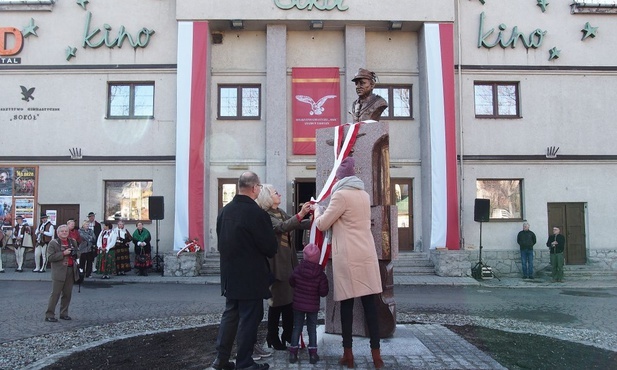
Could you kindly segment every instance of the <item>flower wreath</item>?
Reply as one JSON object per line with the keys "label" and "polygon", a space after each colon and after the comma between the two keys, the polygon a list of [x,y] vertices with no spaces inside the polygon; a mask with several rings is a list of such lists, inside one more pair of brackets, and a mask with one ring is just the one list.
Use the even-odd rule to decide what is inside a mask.
{"label": "flower wreath", "polygon": [[189,239],[185,241],[185,246],[177,253],[177,257],[179,257],[181,253],[186,252],[197,252],[201,250],[202,250],[202,248],[198,243],[198,238],[192,238],[194,239]]}

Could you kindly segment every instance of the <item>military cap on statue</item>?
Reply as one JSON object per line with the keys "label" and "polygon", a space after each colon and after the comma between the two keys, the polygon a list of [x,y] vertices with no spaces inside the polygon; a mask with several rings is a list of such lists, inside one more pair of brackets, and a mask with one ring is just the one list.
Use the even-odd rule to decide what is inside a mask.
{"label": "military cap on statue", "polygon": [[363,68],[359,68],[358,72],[356,74],[352,80],[353,82],[357,82],[355,81],[361,79],[366,79],[370,80],[375,81],[376,77],[375,78],[375,73]]}

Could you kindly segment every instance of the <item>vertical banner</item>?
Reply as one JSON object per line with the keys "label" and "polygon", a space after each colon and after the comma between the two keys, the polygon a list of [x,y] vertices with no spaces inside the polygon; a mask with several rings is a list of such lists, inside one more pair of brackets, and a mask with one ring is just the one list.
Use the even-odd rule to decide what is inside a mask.
{"label": "vertical banner", "polygon": [[176,140],[176,183],[174,229],[174,250],[179,250],[184,247],[186,239],[193,239],[197,238],[203,247],[205,240],[205,167],[206,113],[207,72],[209,68],[207,64],[209,30],[207,22],[178,22],[177,83],[177,117]]}
{"label": "vertical banner", "polygon": [[316,155],[315,135],[316,129],[338,126],[341,122],[340,111],[340,76],[338,67],[327,67],[325,68],[292,68],[292,105],[293,139],[293,154],[300,155]]}
{"label": "vertical banner", "polygon": [[460,249],[460,235],[456,141],[455,102],[454,59],[454,32],[452,24],[425,24],[424,29],[426,52],[427,77],[428,82],[430,137],[432,213],[430,249],[445,247],[455,250]]}

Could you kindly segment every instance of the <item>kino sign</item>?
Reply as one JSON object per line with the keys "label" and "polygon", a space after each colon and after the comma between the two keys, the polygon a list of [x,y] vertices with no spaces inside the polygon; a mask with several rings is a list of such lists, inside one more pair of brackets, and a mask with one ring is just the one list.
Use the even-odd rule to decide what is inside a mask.
{"label": "kino sign", "polygon": [[280,9],[287,10],[291,9],[295,7],[301,10],[306,9],[310,11],[314,8],[321,10],[332,10],[336,8],[340,11],[344,11],[349,9],[349,7],[343,4],[343,0],[274,0],[274,4]]}

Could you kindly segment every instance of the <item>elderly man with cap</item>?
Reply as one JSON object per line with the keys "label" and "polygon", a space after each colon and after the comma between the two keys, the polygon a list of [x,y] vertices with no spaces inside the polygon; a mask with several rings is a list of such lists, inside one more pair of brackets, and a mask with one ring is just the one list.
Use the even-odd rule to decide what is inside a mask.
{"label": "elderly man with cap", "polygon": [[23,264],[24,260],[25,248],[32,248],[32,241],[31,230],[29,226],[23,221],[23,216],[19,215],[16,218],[16,224],[13,229],[12,235],[13,245],[15,253],[16,259],[16,272],[23,272]]}
{"label": "elderly man with cap", "polygon": [[358,122],[368,120],[372,120],[379,121],[382,113],[388,106],[387,102],[379,95],[373,94],[373,90],[375,86],[376,78],[375,73],[361,67],[352,80],[355,83],[358,99],[353,103],[351,113],[354,122]]}
{"label": "elderly man with cap", "polygon": [[[40,217],[40,223],[35,233],[36,238],[35,257],[35,268],[32,272],[45,272],[47,264],[47,248],[49,243],[52,239],[54,235],[54,225],[50,222],[46,213],[42,213]],[[42,258],[42,264],[40,263]]]}

